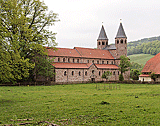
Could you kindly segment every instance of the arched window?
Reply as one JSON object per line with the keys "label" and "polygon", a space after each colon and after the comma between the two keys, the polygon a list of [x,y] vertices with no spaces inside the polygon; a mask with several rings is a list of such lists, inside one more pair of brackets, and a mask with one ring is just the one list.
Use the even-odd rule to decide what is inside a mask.
{"label": "arched window", "polygon": [[105,74],[105,71],[104,72]]}
{"label": "arched window", "polygon": [[119,44],[119,40],[117,40],[117,44]]}
{"label": "arched window", "polygon": [[79,63],[79,59],[77,59],[77,63]]}
{"label": "arched window", "polygon": [[74,71],[72,71],[72,77],[74,75]]}
{"label": "arched window", "polygon": [[108,65],[108,60],[107,63]]}
{"label": "arched window", "polygon": [[99,61],[97,61],[97,64],[99,64]]}
{"label": "arched window", "polygon": [[113,60],[111,63],[113,64]]}
{"label": "arched window", "polygon": [[105,42],[102,42],[102,45],[105,45]]}
{"label": "arched window", "polygon": [[118,70],[118,74],[119,76],[119,72]]}
{"label": "arched window", "polygon": [[98,44],[100,45],[102,43],[99,42]]}
{"label": "arched window", "polygon": [[92,74],[94,74],[94,70],[92,70]]}
{"label": "arched window", "polygon": [[67,74],[66,70],[64,73],[64,76],[68,75]]}
{"label": "arched window", "polygon": [[125,41],[125,45],[127,43],[126,39]]}
{"label": "arched window", "polygon": [[92,60],[92,63],[94,63],[94,60]]}
{"label": "arched window", "polygon": [[106,42],[106,45],[108,45],[108,42]]}
{"label": "arched window", "polygon": [[121,44],[123,44],[123,40],[121,40]]}
{"label": "arched window", "polygon": [[104,61],[102,61],[102,64],[104,64]]}
{"label": "arched window", "polygon": [[114,70],[113,75],[115,75],[115,71]]}
{"label": "arched window", "polygon": [[63,62],[65,62],[65,58],[63,58]]}
{"label": "arched window", "polygon": [[74,60],[73,58],[73,62],[74,64]]}
{"label": "arched window", "polygon": [[81,72],[79,70],[79,76],[81,76]]}
{"label": "arched window", "polygon": [[87,75],[87,70],[85,73],[86,77]]}
{"label": "arched window", "polygon": [[101,73],[99,70],[99,75],[100,77]]}
{"label": "arched window", "polygon": [[60,62],[60,58],[58,58],[58,62]]}
{"label": "arched window", "polygon": [[70,62],[70,59],[68,57],[68,62]]}
{"label": "arched window", "polygon": [[89,60],[87,60],[87,63],[89,63]]}

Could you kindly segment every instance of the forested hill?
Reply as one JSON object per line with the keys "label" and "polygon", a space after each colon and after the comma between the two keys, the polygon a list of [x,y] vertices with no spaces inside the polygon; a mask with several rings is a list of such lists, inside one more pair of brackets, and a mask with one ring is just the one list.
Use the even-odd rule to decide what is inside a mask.
{"label": "forested hill", "polygon": [[139,54],[143,53],[144,54],[150,54],[155,55],[159,53],[160,51],[160,36],[156,37],[146,38],[136,41],[130,42],[128,42],[127,48],[128,52],[127,53],[128,55]]}

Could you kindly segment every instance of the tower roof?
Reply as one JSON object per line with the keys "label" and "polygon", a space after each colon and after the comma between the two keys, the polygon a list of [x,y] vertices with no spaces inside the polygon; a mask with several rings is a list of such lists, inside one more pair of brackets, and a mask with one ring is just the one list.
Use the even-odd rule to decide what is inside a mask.
{"label": "tower roof", "polygon": [[122,24],[121,22],[117,33],[116,38],[127,38],[123,28]]}
{"label": "tower roof", "polygon": [[108,40],[106,33],[104,29],[103,24],[99,35],[98,40]]}

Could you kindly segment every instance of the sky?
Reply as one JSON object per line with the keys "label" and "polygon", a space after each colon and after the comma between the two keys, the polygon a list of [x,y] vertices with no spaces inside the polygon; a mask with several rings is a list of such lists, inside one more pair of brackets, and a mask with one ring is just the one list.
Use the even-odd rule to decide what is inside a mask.
{"label": "sky", "polygon": [[126,34],[128,42],[137,40],[150,37],[160,36],[160,0],[43,0],[46,5],[47,5],[49,9],[58,14],[58,19],[61,21],[56,22],[54,26],[48,28],[56,33],[56,41],[59,45],[56,47],[69,48],[79,47],[92,48],[96,48],[97,44],[97,39],[99,35],[102,25],[104,26],[107,36],[109,40],[109,44],[115,43],[115,37],[117,33],[120,23],[120,19],[122,19],[122,24]]}

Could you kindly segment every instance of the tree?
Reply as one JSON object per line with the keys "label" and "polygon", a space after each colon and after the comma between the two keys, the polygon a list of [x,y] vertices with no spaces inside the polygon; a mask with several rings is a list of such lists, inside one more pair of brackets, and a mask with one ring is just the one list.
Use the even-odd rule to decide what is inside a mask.
{"label": "tree", "polygon": [[151,75],[151,79],[153,79],[155,81],[157,77],[155,73],[153,72]]}
{"label": "tree", "polygon": [[[18,75],[20,80],[25,78],[29,76],[30,73],[31,75],[30,76],[34,76],[36,67],[33,68],[34,65],[39,63],[41,62],[36,62],[36,57],[44,57],[40,59],[42,60],[41,61],[46,63],[41,66],[47,65],[45,66],[49,66],[50,62],[50,61],[47,57],[47,53],[46,48],[44,48],[45,45],[49,46],[53,48],[56,45],[55,40],[55,35],[56,34],[51,31],[49,31],[48,27],[54,25],[54,23],[59,20],[57,20],[57,14],[53,13],[52,11],[48,12],[47,13],[48,8],[44,3],[39,0],[0,0],[0,12],[1,10],[0,17],[0,44],[1,48],[0,48],[2,52],[5,52],[4,55],[8,56],[10,61],[5,61],[6,63],[10,63],[10,67],[9,65],[8,68],[13,68],[14,67],[14,71],[18,69]],[[25,71],[25,72],[27,76],[24,76],[20,73],[24,73],[24,69],[26,64],[29,64],[27,65],[29,66],[25,68],[29,71]],[[43,73],[47,73],[48,68],[44,70]],[[15,61],[17,63],[18,67],[14,66]],[[16,60],[15,59],[14,60],[15,56],[17,56]],[[27,62],[25,64],[21,63],[23,62]],[[19,65],[20,65],[22,66],[20,68]],[[1,60],[0,58],[1,62],[4,62]]]}
{"label": "tree", "polygon": [[109,79],[112,74],[112,72],[108,71],[107,71],[102,74],[102,78],[105,78],[107,82],[108,79],[109,81]]}
{"label": "tree", "polygon": [[132,69],[130,72],[130,77],[134,80],[138,80],[139,79],[140,71],[136,69]]}
{"label": "tree", "polygon": [[131,66],[131,64],[128,58],[128,57],[122,55],[121,57],[120,55],[120,60],[119,71],[121,71],[122,77],[124,72],[125,74],[125,71],[128,71],[130,66]]}

